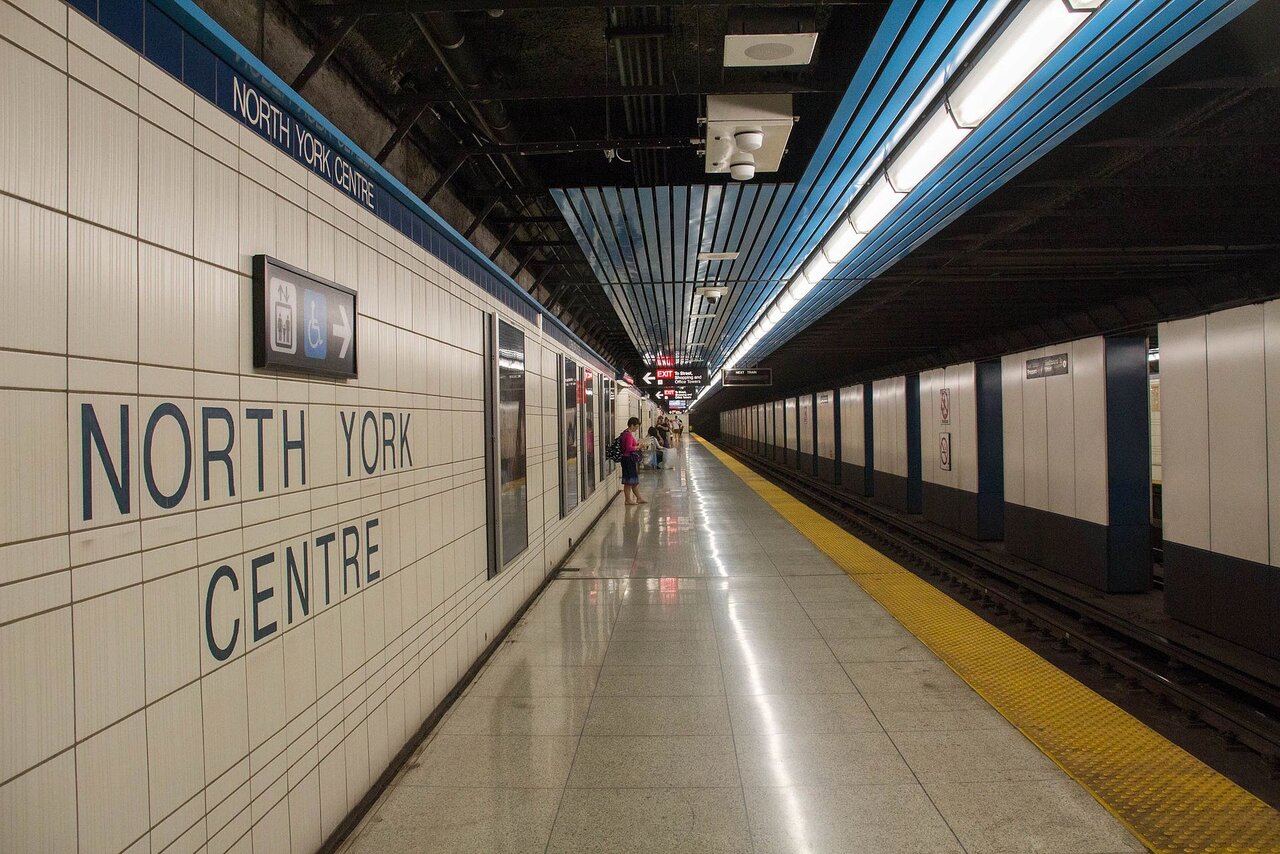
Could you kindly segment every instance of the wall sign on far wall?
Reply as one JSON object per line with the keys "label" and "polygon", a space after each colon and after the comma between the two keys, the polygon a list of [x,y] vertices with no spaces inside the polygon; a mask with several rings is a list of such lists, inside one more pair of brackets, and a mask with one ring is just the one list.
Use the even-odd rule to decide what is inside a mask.
{"label": "wall sign on far wall", "polygon": [[1065,374],[1069,373],[1069,362],[1067,353],[1059,353],[1054,355],[1035,358],[1026,360],[1026,379],[1034,379]]}
{"label": "wall sign on far wall", "polygon": [[255,295],[254,308],[254,366],[260,368],[277,368],[335,377],[357,377],[356,292],[264,255],[254,256],[253,273]]}
{"label": "wall sign on far wall", "polygon": [[951,436],[950,432],[941,432],[939,435],[939,466],[942,471],[952,471],[951,452]]}
{"label": "wall sign on far wall", "polygon": [[762,368],[760,369],[727,369],[723,371],[723,386],[772,386],[772,368]]}

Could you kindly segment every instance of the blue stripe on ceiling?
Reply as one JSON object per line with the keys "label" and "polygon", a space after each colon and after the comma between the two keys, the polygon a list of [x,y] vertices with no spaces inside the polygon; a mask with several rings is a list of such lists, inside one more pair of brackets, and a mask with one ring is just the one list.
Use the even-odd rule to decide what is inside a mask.
{"label": "blue stripe on ceiling", "polygon": [[[1128,0],[1109,0],[1033,78],[973,133],[951,157],[910,195],[848,259],[750,353],[745,363],[755,362],[837,305],[918,245],[1252,4],[1255,0]],[[783,228],[773,231],[764,270],[777,283],[785,280],[838,220],[865,177],[894,143],[888,132],[911,105],[926,102],[966,50],[971,35],[1002,3],[956,5],[943,20],[929,17],[926,10],[943,4],[917,4],[896,0],[787,208]],[[748,320],[782,289],[778,283],[744,313],[711,361],[720,362],[748,327]]]}
{"label": "blue stripe on ceiling", "polygon": [[[725,328],[739,322],[736,307],[752,305],[763,288],[749,278],[792,191],[792,184],[752,184],[633,188],[596,187],[553,190],[551,194],[638,350],[642,353],[673,353],[693,362],[705,359],[699,341],[719,342]],[[721,302],[714,319],[691,320],[690,315],[712,310],[693,290],[703,283],[726,283],[731,294]],[[699,261],[696,254],[706,251],[738,251],[743,254],[735,261]]]}

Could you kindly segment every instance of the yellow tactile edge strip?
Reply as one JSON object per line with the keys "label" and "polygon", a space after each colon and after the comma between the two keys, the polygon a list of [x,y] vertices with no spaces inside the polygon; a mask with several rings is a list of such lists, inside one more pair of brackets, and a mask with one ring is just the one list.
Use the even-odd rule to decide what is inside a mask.
{"label": "yellow tactile edge strip", "polygon": [[1269,854],[1280,852],[1280,813],[1016,641],[755,472],[708,443],[702,445],[814,543],[1000,713],[1156,853],[1219,852]]}

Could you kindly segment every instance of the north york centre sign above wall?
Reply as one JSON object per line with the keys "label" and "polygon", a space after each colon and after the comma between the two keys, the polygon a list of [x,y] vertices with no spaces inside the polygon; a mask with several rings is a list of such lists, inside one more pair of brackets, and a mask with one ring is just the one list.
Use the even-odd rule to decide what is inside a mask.
{"label": "north york centre sign above wall", "polygon": [[254,256],[253,270],[254,290],[254,367],[282,369],[326,376],[345,378],[357,376],[356,292],[315,276],[265,255]]}

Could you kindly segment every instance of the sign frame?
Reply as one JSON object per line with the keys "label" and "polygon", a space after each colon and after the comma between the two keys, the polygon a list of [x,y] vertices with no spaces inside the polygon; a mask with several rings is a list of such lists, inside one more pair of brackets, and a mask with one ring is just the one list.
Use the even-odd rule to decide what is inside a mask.
{"label": "sign frame", "polygon": [[[722,382],[725,387],[735,386],[742,387],[772,387],[772,368],[754,368],[752,369],[725,369],[722,373]],[[757,381],[756,377],[766,381]]]}
{"label": "sign frame", "polygon": [[[358,293],[351,289],[267,255],[253,255],[253,368],[343,379],[358,378]],[[350,370],[339,367],[330,358],[302,357],[317,362],[314,366],[298,360],[272,355],[279,352],[268,346],[267,287],[270,269],[277,269],[318,286],[351,297],[351,315],[348,320],[350,347]],[[333,301],[326,298],[326,325],[330,325],[327,308]],[[325,347],[327,355],[329,334],[325,335]]]}

